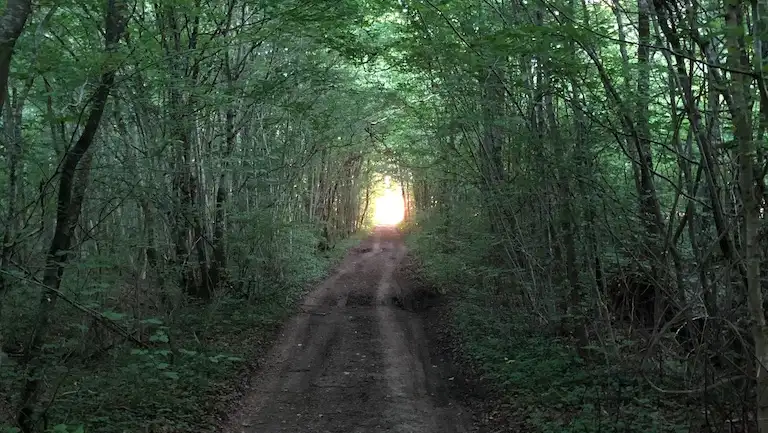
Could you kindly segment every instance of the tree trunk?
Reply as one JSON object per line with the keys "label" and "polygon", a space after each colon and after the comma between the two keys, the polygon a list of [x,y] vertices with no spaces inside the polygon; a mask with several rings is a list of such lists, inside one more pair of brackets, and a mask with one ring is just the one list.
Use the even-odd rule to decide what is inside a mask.
{"label": "tree trunk", "polygon": [[650,6],[647,0],[638,0],[638,43],[637,53],[638,67],[636,119],[637,137],[635,141],[636,153],[638,158],[640,179],[639,178],[640,216],[649,236],[645,245],[650,257],[653,279],[659,282],[654,289],[654,322],[659,325],[667,305],[666,295],[663,291],[668,274],[666,255],[663,249],[663,242],[662,237],[665,232],[665,226],[653,177],[653,160],[650,142],[649,110],[650,96],[650,60],[651,55],[650,46]]}
{"label": "tree trunk", "polygon": [[32,9],[32,0],[8,0],[6,6],[0,19],[0,112],[4,107],[8,92],[8,81],[11,61],[15,45],[18,38],[21,34]]}
{"label": "tree trunk", "polygon": [[[748,91],[752,80],[743,73],[731,72],[729,88],[732,102],[730,109],[733,120],[735,138],[738,144],[739,189],[743,210],[742,243],[742,258],[744,262],[747,300],[751,316],[756,366],[756,416],[759,433],[768,433],[768,327],[763,309],[763,297],[761,289],[760,272],[761,252],[759,248],[760,200],[756,195],[755,180],[755,159],[757,155],[757,146],[753,138],[751,119],[751,111],[748,100]],[[725,4],[725,14],[728,30],[726,34],[727,64],[731,71],[741,70],[748,71],[749,65],[742,32],[743,20],[743,0],[727,0]]]}
{"label": "tree trunk", "polygon": [[362,227],[366,219],[370,201],[370,186],[369,182],[366,182],[366,188],[365,192],[363,208],[360,214],[358,225],[360,227]]}
{"label": "tree trunk", "polygon": [[489,217],[491,228],[495,233],[504,233],[505,218],[501,210],[505,204],[501,195],[504,181],[503,163],[501,154],[503,137],[503,133],[499,124],[499,119],[504,113],[504,100],[503,85],[497,71],[492,66],[487,68],[487,73],[483,78],[482,84],[483,90],[483,133],[478,151],[478,161],[487,207],[491,211]]}
{"label": "tree trunk", "polygon": [[[18,223],[17,206],[19,191],[19,165],[22,153],[21,116],[24,101],[16,96],[7,101],[9,106],[5,113],[4,125],[5,129],[4,146],[6,150],[6,158],[8,174],[6,198],[6,211],[4,216],[4,231],[0,248],[0,271],[6,270],[9,266],[14,246]],[[8,281],[5,274],[0,273],[0,296],[8,287]],[[0,332],[0,342],[2,342],[2,336]]]}
{"label": "tree trunk", "polygon": [[[46,264],[43,276],[43,285],[47,288],[41,297],[37,320],[24,360],[28,367],[27,377],[21,395],[18,425],[23,433],[31,433],[35,427],[35,409],[39,396],[41,382],[40,371],[42,364],[41,354],[50,321],[50,316],[56,304],[64,270],[64,264],[68,261],[72,232],[78,220],[88,181],[92,153],[87,153],[93,142],[101,120],[109,94],[114,83],[116,72],[108,58],[105,64],[107,70],[101,77],[100,82],[92,98],[92,105],[82,134],[76,143],[67,150],[61,165],[57,205],[57,213],[54,234],[46,259]],[[105,46],[108,54],[114,53],[125,26],[122,10],[123,5],[116,0],[108,0],[107,4],[105,30]]]}

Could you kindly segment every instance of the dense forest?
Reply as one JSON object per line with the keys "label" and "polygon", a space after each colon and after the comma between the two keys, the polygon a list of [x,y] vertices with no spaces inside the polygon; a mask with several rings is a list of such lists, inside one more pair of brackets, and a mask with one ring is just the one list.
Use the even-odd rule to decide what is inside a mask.
{"label": "dense forest", "polygon": [[316,282],[378,221],[377,197],[402,197],[405,209],[401,226],[422,277],[451,301],[450,322],[464,363],[493,393],[498,431],[585,432],[768,431],[768,326],[764,312],[766,241],[768,98],[768,3],[764,0],[683,1],[671,0],[338,0],[164,0],[144,3],[125,0],[6,0],[0,16],[0,167],[0,428],[4,432],[212,431],[211,417],[235,398],[235,375],[266,349],[273,334],[308,287]]}

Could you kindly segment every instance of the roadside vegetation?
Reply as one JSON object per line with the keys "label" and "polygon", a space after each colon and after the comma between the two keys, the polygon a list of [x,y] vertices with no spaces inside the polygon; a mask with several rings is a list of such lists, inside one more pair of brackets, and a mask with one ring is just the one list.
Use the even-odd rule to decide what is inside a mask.
{"label": "roadside vegetation", "polygon": [[[419,277],[441,292],[444,302],[442,307],[448,338],[453,339],[446,351],[452,353],[459,370],[467,376],[465,386],[480,388],[469,391],[494,401],[481,402],[482,414],[491,430],[507,423],[512,428],[544,432],[688,432],[693,420],[699,419],[697,401],[681,399],[679,395],[658,394],[644,379],[640,356],[632,350],[640,344],[628,338],[622,358],[610,356],[581,357],[573,339],[563,335],[556,326],[525,307],[526,299],[507,296],[510,280],[503,278],[505,267],[491,264],[487,251],[492,239],[483,238],[477,227],[468,227],[448,238],[433,221],[426,220],[411,230],[408,242]],[[457,250],[446,254],[447,245],[454,245]]]}

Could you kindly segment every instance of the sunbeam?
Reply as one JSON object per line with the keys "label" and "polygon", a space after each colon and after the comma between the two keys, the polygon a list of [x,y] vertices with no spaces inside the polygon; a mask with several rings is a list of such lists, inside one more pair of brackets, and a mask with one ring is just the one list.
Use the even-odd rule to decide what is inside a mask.
{"label": "sunbeam", "polygon": [[375,201],[374,221],[376,225],[395,225],[401,222],[404,217],[404,203],[403,198],[398,190],[388,189]]}

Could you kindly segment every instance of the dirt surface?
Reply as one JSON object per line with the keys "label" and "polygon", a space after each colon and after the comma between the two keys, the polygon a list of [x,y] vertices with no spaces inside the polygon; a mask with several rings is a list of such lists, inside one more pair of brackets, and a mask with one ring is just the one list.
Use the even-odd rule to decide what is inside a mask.
{"label": "dirt surface", "polygon": [[426,290],[412,287],[402,278],[394,278],[407,253],[399,232],[393,228],[379,227],[370,238],[351,251],[334,274],[305,297],[297,315],[287,322],[238,411],[231,416],[226,431],[234,433],[278,432],[321,432],[325,433],[392,432],[446,433],[475,432],[471,414],[447,392],[447,382],[454,379],[438,356],[432,356],[424,328],[424,312],[435,296]]}

